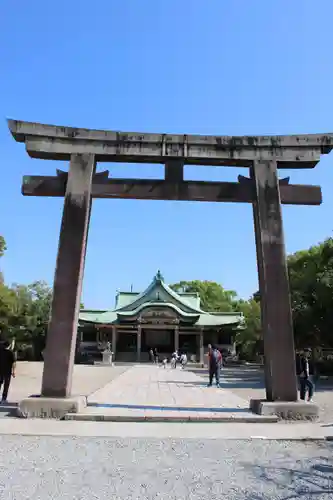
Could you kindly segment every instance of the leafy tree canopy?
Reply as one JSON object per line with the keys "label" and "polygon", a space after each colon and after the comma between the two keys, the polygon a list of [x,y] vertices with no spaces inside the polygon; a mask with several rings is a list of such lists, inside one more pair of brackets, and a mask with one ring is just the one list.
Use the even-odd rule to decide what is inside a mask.
{"label": "leafy tree canopy", "polygon": [[333,347],[333,340],[332,336],[333,328],[333,318],[332,314],[333,306],[333,239],[329,238],[323,242],[306,250],[303,250],[295,253],[288,258],[288,265],[291,294],[291,302],[293,315],[296,345],[300,347],[309,346],[326,346]]}
{"label": "leafy tree canopy", "polygon": [[1,258],[4,254],[6,250],[7,249],[6,244],[4,237],[0,235],[0,256]]}
{"label": "leafy tree canopy", "polygon": [[234,308],[237,302],[237,293],[234,291],[224,289],[220,284],[212,281],[204,281],[195,280],[191,281],[181,281],[172,285],[171,288],[177,292],[194,292],[199,294],[201,301],[201,307],[204,311],[213,312],[223,311],[228,312],[235,310]]}

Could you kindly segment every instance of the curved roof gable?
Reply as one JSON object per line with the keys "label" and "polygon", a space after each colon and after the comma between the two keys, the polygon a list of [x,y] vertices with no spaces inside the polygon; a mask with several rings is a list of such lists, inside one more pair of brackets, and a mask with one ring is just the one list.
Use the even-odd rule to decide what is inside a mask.
{"label": "curved roof gable", "polygon": [[134,309],[127,311],[117,312],[118,316],[123,317],[128,317],[135,316],[143,310],[147,308],[153,307],[162,308],[160,307],[166,308],[170,308],[184,318],[193,319],[197,320],[200,316],[200,313],[192,313],[186,312],[175,304],[170,302],[154,301],[148,301],[150,302],[145,302],[141,304]]}
{"label": "curved roof gable", "polygon": [[136,310],[141,306],[150,302],[161,302],[161,306],[163,303],[171,303],[184,313],[196,315],[205,313],[200,308],[196,308],[174,291],[166,284],[160,271],[158,271],[153,280],[145,291],[135,297],[133,301],[115,310],[119,315]]}

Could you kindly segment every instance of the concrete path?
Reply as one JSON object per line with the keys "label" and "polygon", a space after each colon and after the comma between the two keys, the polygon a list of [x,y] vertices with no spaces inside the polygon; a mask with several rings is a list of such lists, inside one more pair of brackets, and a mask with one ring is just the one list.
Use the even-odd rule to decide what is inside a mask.
{"label": "concrete path", "polygon": [[[8,404],[0,405],[0,419],[16,414],[16,408],[18,403],[22,400],[31,396],[40,394],[42,377],[43,366],[43,362],[17,362],[16,377],[12,379],[9,391],[8,400]],[[99,366],[75,365],[73,376],[73,395],[82,395],[87,396],[102,387],[127,370],[130,366],[122,365],[113,367],[107,366]]]}
{"label": "concrete path", "polygon": [[130,425],[126,422],[69,421],[64,421],[41,419],[20,419],[9,418],[0,420],[0,435],[43,436],[101,437],[152,438],[161,439],[165,438],[188,439],[200,439],[213,440],[217,439],[234,440],[240,439],[247,440],[274,440],[317,441],[328,440],[333,441],[333,427],[317,423],[287,423],[283,422],[275,423],[237,423],[217,424],[208,422],[190,423],[132,422]]}
{"label": "concrete path", "polygon": [[140,421],[144,420],[165,421],[198,421],[269,422],[277,422],[277,417],[264,417],[252,414],[249,410],[249,402],[239,397],[229,390],[214,387],[208,388],[207,381],[190,371],[178,369],[164,368],[151,365],[135,365],[105,386],[88,397],[89,407],[81,414],[67,414],[66,419],[73,420]]}
{"label": "concrete path", "polygon": [[[88,395],[103,387],[112,380],[128,369],[127,365],[114,367],[104,366],[74,365],[73,380],[73,396],[80,395]],[[12,379],[9,392],[8,400],[14,404],[32,395],[40,394],[43,368],[43,362],[17,362],[16,377]]]}

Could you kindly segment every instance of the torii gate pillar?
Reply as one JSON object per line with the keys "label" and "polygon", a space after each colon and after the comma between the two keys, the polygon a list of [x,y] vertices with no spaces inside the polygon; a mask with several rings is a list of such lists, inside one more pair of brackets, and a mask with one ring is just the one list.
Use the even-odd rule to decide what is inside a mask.
{"label": "torii gate pillar", "polygon": [[46,348],[44,355],[45,365],[42,382],[42,396],[53,398],[67,398],[71,396],[72,382],[72,376],[76,346],[77,329],[82,287],[91,205],[91,192],[92,180],[95,169],[95,159],[93,154],[73,154],[71,159],[65,197],[53,289],[52,310],[48,331]]}
{"label": "torii gate pillar", "polygon": [[266,394],[269,401],[297,401],[297,387],[293,327],[287,266],[286,259],[279,186],[276,161],[255,161],[252,168],[251,173],[255,188],[255,199],[253,206],[256,242],[261,309],[262,327],[264,339],[265,371]]}

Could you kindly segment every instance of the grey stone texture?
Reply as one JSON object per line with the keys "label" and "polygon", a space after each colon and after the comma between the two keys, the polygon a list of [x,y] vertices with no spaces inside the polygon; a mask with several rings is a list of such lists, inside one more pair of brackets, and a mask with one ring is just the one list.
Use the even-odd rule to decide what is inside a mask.
{"label": "grey stone texture", "polygon": [[82,412],[86,408],[87,402],[87,398],[84,396],[77,396],[79,397],[64,398],[31,397],[23,400],[19,403],[16,414],[21,418],[51,418],[62,419],[67,414]]}
{"label": "grey stone texture", "polygon": [[319,416],[319,407],[315,404],[302,401],[289,402],[279,401],[272,401],[274,402],[254,399],[250,401],[250,407],[253,412],[259,415],[266,416],[276,415],[280,418],[288,420],[316,420]]}
{"label": "grey stone texture", "polygon": [[282,500],[299,498],[303,500],[329,500],[333,498],[333,479],[332,450],[330,444],[265,441],[237,441],[193,439],[82,438],[19,436],[1,436],[0,445],[4,459],[0,471],[0,496],[2,500],[50,499],[55,500],[79,499],[84,500],[98,499],[129,500],[200,500],[204,499],[217,500]]}
{"label": "grey stone texture", "polygon": [[44,368],[42,382],[42,396],[47,397],[57,397],[64,398],[72,396],[72,377],[76,345],[78,318],[79,312],[87,241],[91,208],[91,184],[96,165],[94,156],[89,154],[81,155],[72,154],[71,159],[64,203],[53,289],[50,320],[44,357]]}

